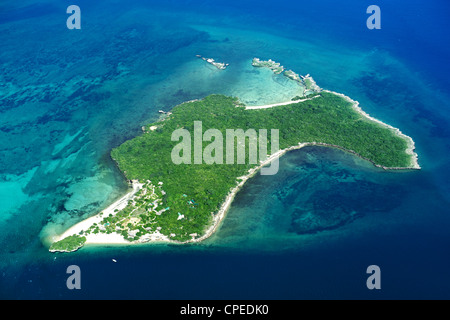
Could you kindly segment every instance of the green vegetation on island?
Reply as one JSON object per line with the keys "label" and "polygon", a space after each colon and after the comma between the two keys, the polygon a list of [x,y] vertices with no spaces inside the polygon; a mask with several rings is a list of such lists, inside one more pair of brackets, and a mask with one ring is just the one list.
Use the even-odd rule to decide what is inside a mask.
{"label": "green vegetation on island", "polygon": [[[237,177],[246,175],[255,165],[247,164],[173,164],[171,157],[172,150],[178,142],[171,141],[171,136],[175,129],[183,128],[194,134],[194,121],[202,121],[203,132],[211,128],[218,129],[225,136],[226,129],[278,129],[280,138],[280,150],[306,142],[315,142],[338,146],[346,150],[352,151],[376,164],[387,167],[409,167],[411,158],[406,152],[407,144],[404,138],[396,134],[390,129],[365,117],[353,109],[351,103],[336,94],[323,91],[318,98],[269,109],[250,110],[240,107],[237,99],[220,95],[211,95],[202,100],[185,103],[174,108],[171,115],[163,121],[148,125],[158,128],[126,142],[112,151],[112,156],[129,180],[151,181],[155,184],[161,182],[163,193],[159,207],[167,209],[159,215],[147,209],[151,202],[144,200],[123,210],[129,219],[135,218],[136,223],[128,225],[127,238],[129,231],[136,230],[133,240],[137,240],[141,236],[158,228],[158,231],[174,240],[185,241],[202,235],[211,223],[213,214],[217,212],[229,191],[237,184]],[[210,142],[203,142],[203,147],[207,146]]]}
{"label": "green vegetation on island", "polygon": [[82,247],[85,243],[86,241],[86,237],[78,235],[72,235],[52,244],[49,249],[49,251],[54,252],[72,252],[77,250]]}
{"label": "green vegetation on island", "polygon": [[162,206],[162,200],[165,193],[162,189],[162,183],[155,185],[150,181],[146,181],[141,189],[135,194],[133,198],[126,207],[115,214],[110,214],[103,219],[100,223],[95,223],[82,233],[87,235],[92,233],[93,234],[103,233],[107,234],[116,233],[120,234],[126,241],[138,241],[143,235],[158,231],[158,227],[156,219],[159,216],[170,209]]}

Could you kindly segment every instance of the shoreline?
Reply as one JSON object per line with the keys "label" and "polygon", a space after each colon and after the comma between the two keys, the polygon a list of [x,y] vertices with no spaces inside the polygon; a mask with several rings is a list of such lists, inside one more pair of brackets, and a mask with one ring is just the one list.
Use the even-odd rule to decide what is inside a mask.
{"label": "shoreline", "polygon": [[270,156],[264,161],[261,162],[257,167],[250,169],[247,175],[236,178],[241,180],[236,186],[231,189],[221,206],[218,212],[214,216],[213,220],[213,224],[207,229],[204,235],[199,238],[180,243],[180,244],[195,243],[201,242],[209,238],[219,228],[221,223],[225,218],[230,207],[236,195],[241,189],[247,181],[251,178],[263,167],[269,164],[273,161],[279,158],[289,151],[301,149],[302,148],[311,145],[311,143],[299,143],[298,145],[294,146],[284,149],[278,151]]}
{"label": "shoreline", "polygon": [[[245,176],[236,178],[239,182],[230,190],[217,213],[212,215],[212,221],[211,225],[207,227],[206,231],[201,237],[182,242],[173,240],[157,231],[150,234],[144,235],[142,239],[135,241],[130,241],[126,240],[120,235],[114,232],[110,234],[90,234],[86,236],[86,241],[85,245],[126,245],[167,243],[172,244],[180,244],[199,243],[209,238],[217,231],[227,214],[236,195],[248,180],[252,177],[263,167],[290,151],[297,150],[309,146],[320,146],[337,148],[355,155],[370,162],[376,167],[386,170],[419,170],[421,168],[418,162],[418,156],[415,150],[415,144],[412,138],[402,133],[399,129],[385,123],[371,116],[361,109],[358,102],[343,94],[327,90],[322,90],[339,96],[351,103],[354,110],[370,121],[373,121],[389,129],[396,135],[407,141],[407,148],[405,151],[411,158],[410,166],[406,167],[387,167],[377,164],[370,159],[364,157],[352,150],[349,150],[340,146],[318,142],[301,142],[297,145],[284,149],[278,151],[271,155],[265,160],[260,162],[258,166],[249,170]],[[134,195],[144,186],[136,181],[132,181],[132,190],[119,199],[108,207],[97,214],[76,224],[60,235],[52,238],[53,242],[58,241],[74,234],[78,234],[81,230],[86,230],[95,223],[101,222],[105,216],[110,214],[115,215],[114,209],[121,210],[127,205],[128,201],[133,199]],[[298,100],[260,106],[245,106],[246,110],[264,109],[293,104],[310,100],[320,96],[313,96],[315,97]]]}
{"label": "shoreline", "polygon": [[406,140],[407,144],[407,148],[405,151],[411,158],[410,167],[387,167],[375,164],[374,162],[369,159],[359,156],[362,158],[370,161],[376,166],[382,168],[386,170],[400,170],[415,169],[419,170],[421,167],[418,162],[418,155],[415,151],[415,143],[413,139],[409,136],[401,132],[401,130],[383,122],[371,116],[363,110],[360,106],[358,101],[354,100],[347,96],[343,94],[332,91],[326,90],[322,90],[325,92],[331,93],[339,96],[343,98],[347,101],[352,104],[353,109],[364,117],[379,124],[384,127],[388,128],[390,130],[395,134],[400,137]]}
{"label": "shoreline", "polygon": [[[107,216],[116,214],[115,210],[121,210],[127,206],[129,200],[133,199],[134,195],[141,189],[143,185],[137,181],[133,180],[131,184],[132,189],[109,206],[93,216],[83,220],[77,223],[59,235],[52,236],[52,243],[56,242],[68,237],[86,230],[95,223],[99,223]],[[131,242],[127,241],[120,235],[116,233],[104,234],[98,233],[100,234],[92,234],[86,235],[86,241],[85,245],[94,244],[130,244]]]}
{"label": "shoreline", "polygon": [[298,100],[293,100],[286,102],[271,104],[267,105],[255,106],[245,106],[245,109],[248,110],[266,109],[275,107],[282,106],[309,101],[318,97],[320,97],[320,95],[317,95],[311,98],[307,98]]}
{"label": "shoreline", "polygon": [[337,145],[335,145],[317,142],[308,142],[304,143],[300,143],[295,146],[280,150],[272,155],[257,167],[249,170],[249,174],[237,179],[243,179],[235,187],[231,189],[221,207],[216,215],[214,215],[213,222],[204,235],[198,238],[184,242],[178,242],[169,240],[169,242],[178,244],[199,243],[211,237],[218,229],[225,218],[230,207],[236,195],[247,181],[251,178],[263,167],[269,164],[273,161],[287,153],[294,150],[299,150],[305,147],[312,146],[318,146],[336,148],[353,154],[364,160],[371,162],[376,167],[386,170],[419,170],[421,167],[386,167],[378,165],[371,160],[360,155],[352,150],[349,150]]}

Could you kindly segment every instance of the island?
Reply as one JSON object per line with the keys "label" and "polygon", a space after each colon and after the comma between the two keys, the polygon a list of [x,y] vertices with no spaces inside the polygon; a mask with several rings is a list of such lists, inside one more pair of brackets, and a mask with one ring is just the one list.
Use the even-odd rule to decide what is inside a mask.
{"label": "island", "polygon": [[275,74],[280,74],[285,70],[283,66],[281,64],[274,61],[270,59],[266,61],[262,60],[261,60],[258,58],[254,58],[252,62],[252,65],[255,67],[263,67],[271,69]]}
{"label": "island", "polygon": [[[176,244],[183,244],[203,241],[215,232],[224,218],[236,194],[250,178],[287,152],[307,146],[322,146],[342,149],[364,159],[385,170],[420,169],[413,139],[399,130],[368,115],[359,107],[359,103],[342,94],[319,88],[311,76],[300,76],[288,70],[284,75],[299,84],[301,95],[289,101],[269,105],[247,106],[240,102],[238,98],[221,95],[211,95],[199,100],[186,102],[174,107],[166,117],[143,128],[143,133],[112,150],[111,156],[130,183],[130,192],[97,215],[79,223],[55,238],[49,250],[53,252],[72,252],[87,244],[135,244],[151,242],[162,242]],[[244,164],[227,164],[222,153],[223,163],[196,163],[193,155],[189,155],[188,163],[173,163],[172,152],[179,141],[173,141],[173,133],[180,128],[195,136],[197,123],[201,123],[201,135],[211,128],[225,136],[227,129],[241,129],[245,131],[252,129],[279,130],[279,149],[254,164],[246,153]],[[285,69],[271,60],[265,62],[255,58],[252,63],[254,67],[267,67],[279,75]],[[204,150],[214,142],[203,138],[200,142]],[[249,141],[244,142],[248,151]],[[272,150],[269,139],[268,150]]]}
{"label": "island", "polygon": [[251,64],[255,67],[263,68],[268,68],[272,70],[274,74],[282,74],[288,78],[298,83],[303,87],[303,91],[302,96],[304,97],[308,95],[313,93],[322,91],[322,89],[318,86],[313,78],[308,74],[305,76],[300,75],[291,70],[286,70],[281,64],[276,62],[271,59],[265,61],[258,58],[254,58]]}
{"label": "island", "polygon": [[200,55],[196,55],[196,57],[200,58],[210,64],[214,66],[218,69],[220,70],[224,70],[230,65],[226,63],[217,62],[213,59],[211,58],[207,58],[203,57]]}

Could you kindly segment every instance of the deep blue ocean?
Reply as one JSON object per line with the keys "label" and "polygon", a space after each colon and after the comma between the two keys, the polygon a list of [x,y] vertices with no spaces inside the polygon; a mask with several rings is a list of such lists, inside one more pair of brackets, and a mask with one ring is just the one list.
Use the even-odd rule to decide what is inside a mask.
{"label": "deep blue ocean", "polygon": [[[0,299],[419,299],[450,299],[450,22],[450,4],[445,0],[360,1],[346,0],[286,1],[221,0],[107,1],[66,0],[22,1],[2,0],[0,10]],[[237,96],[248,103],[270,102],[281,98],[275,88],[287,85],[264,72],[252,72],[251,60],[255,57],[274,60],[303,75],[310,73],[321,87],[346,94],[359,102],[363,110],[415,139],[421,171],[387,172],[343,151],[320,147],[310,147],[289,153],[280,160],[280,172],[274,176],[256,176],[240,191],[220,229],[203,244],[185,246],[151,245],[128,247],[86,247],[72,254],[49,254],[48,239],[109,205],[127,191],[127,183],[110,158],[109,150],[142,133],[141,126],[159,119],[159,110],[167,111],[179,103],[217,93]],[[66,28],[67,6],[74,4],[81,8],[81,31]],[[374,3],[381,8],[381,30],[368,30],[366,8]],[[66,284],[68,265],[80,266],[82,290],[68,290]],[[377,264],[381,270],[381,290],[368,290],[366,267]],[[198,59],[196,53],[231,65],[222,72]]]}

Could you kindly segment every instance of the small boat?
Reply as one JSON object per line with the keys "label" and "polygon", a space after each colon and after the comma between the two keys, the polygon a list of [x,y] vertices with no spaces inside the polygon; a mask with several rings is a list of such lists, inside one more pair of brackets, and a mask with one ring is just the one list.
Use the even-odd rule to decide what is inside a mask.
{"label": "small boat", "polygon": [[112,260],[115,264],[117,261],[118,260],[112,259]]}

